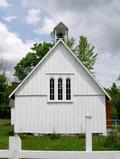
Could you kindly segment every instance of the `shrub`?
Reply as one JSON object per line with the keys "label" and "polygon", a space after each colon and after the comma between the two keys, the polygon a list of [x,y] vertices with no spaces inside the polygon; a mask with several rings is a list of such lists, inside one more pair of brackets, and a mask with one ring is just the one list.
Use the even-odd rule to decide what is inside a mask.
{"label": "shrub", "polygon": [[104,146],[112,149],[113,150],[120,150],[120,138],[115,136],[107,136],[104,141]]}
{"label": "shrub", "polygon": [[59,134],[54,133],[49,135],[50,139],[58,139],[62,136]]}
{"label": "shrub", "polygon": [[85,134],[78,134],[78,136],[77,134],[78,138],[84,139],[85,138]]}

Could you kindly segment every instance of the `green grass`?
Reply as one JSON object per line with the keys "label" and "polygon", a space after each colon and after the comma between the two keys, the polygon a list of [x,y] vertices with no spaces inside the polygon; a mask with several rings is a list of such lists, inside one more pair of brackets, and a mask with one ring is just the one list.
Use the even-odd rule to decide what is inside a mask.
{"label": "green grass", "polygon": [[9,136],[12,135],[13,129],[13,128],[10,124],[10,120],[2,119],[0,119],[0,149],[7,149],[8,148],[8,144]]}
{"label": "green grass", "polygon": [[[35,137],[31,135],[27,135],[23,134],[24,135],[20,135],[20,136],[22,140],[22,148],[28,150],[53,150],[76,151],[84,151],[85,149],[85,138],[82,136],[69,136],[51,135]],[[99,136],[94,136],[93,139],[93,150],[120,150],[120,137],[115,137],[111,136],[107,137]],[[11,121],[7,120],[0,119],[0,149],[8,149],[8,145],[9,135],[10,137],[13,133],[13,127],[10,126],[10,122]]]}
{"label": "green grass", "polygon": [[84,139],[81,139],[77,137],[68,136],[70,137],[61,136],[60,138],[56,139],[51,139],[50,136],[32,137],[34,136],[24,136],[23,138],[22,136],[23,145],[23,149],[40,150],[67,150],[65,151],[70,150],[85,150],[85,146]]}

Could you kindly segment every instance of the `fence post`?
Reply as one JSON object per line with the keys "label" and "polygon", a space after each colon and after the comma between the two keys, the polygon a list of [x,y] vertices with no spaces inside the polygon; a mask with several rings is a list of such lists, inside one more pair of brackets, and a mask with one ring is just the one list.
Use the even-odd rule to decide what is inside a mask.
{"label": "fence post", "polygon": [[91,125],[92,116],[87,116],[89,115],[85,116],[85,120],[86,132],[86,142],[85,140],[86,144],[86,150],[87,152],[91,152],[92,150],[92,133],[91,129],[92,123]]}
{"label": "fence post", "polygon": [[16,135],[17,136],[13,136],[9,137],[9,149],[12,153],[13,154],[13,158],[9,158],[12,159],[19,159],[19,152],[21,149],[21,141],[20,137]]}

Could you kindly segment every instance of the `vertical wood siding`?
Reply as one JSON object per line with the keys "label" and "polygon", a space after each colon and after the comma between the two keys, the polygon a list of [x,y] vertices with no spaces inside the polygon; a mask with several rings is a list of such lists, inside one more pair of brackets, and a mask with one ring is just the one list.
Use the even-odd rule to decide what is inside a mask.
{"label": "vertical wood siding", "polygon": [[106,118],[107,128],[111,128],[112,126],[112,106],[111,101],[110,101],[106,99]]}
{"label": "vertical wood siding", "polygon": [[13,106],[11,109],[11,125],[14,125],[15,119],[15,108]]}
{"label": "vertical wood siding", "polygon": [[[21,87],[15,94],[15,132],[20,132],[43,133],[54,133],[52,132],[61,133],[85,133],[85,115],[92,115],[93,119],[92,118],[93,124],[93,132],[95,133],[99,132],[100,133],[106,133],[106,120],[105,99],[105,95],[94,81],[76,61],[64,46],[60,43],[53,51],[49,56],[37,69]],[[72,95],[72,102],[70,103],[65,102],[61,103],[56,102],[51,104],[49,101],[49,80],[51,77],[55,77],[55,83],[60,76],[63,80],[64,98],[65,96],[65,80],[67,77],[71,77]],[[57,91],[54,92],[57,98]],[[56,85],[56,91],[57,87]]]}
{"label": "vertical wood siding", "polygon": [[[53,49],[53,53],[49,55],[49,56],[35,71],[16,93],[16,95],[48,95],[48,88],[49,84],[48,79],[50,79],[51,76],[56,76],[56,72],[57,73],[59,77],[63,77],[63,74],[69,76],[74,76],[73,80],[74,86],[73,88],[74,94],[89,95],[104,95],[104,94],[98,86],[83,68],[81,67],[80,66],[66,48],[60,43],[54,51]],[[74,74],[69,74],[72,73]]]}
{"label": "vertical wood siding", "polygon": [[46,97],[37,97],[33,96],[35,97],[16,97],[15,103],[16,105],[15,109],[16,113],[15,120],[15,132],[21,132],[42,133],[54,133],[52,132],[59,133],[84,133],[85,131],[85,115],[91,115],[92,117],[92,122],[93,126],[92,127],[92,131],[95,133],[99,132],[100,133],[106,133],[106,126],[105,101],[104,96],[92,96],[86,97],[82,96],[74,97],[74,103],[46,103]]}

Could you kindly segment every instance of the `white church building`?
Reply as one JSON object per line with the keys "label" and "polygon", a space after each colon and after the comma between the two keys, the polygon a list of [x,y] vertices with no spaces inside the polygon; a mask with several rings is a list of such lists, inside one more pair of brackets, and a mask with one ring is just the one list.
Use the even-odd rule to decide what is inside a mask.
{"label": "white church building", "polygon": [[10,97],[14,101],[14,105],[11,109],[11,122],[14,126],[14,133],[27,133],[50,134],[54,133],[63,134],[74,134],[85,133],[85,116],[88,115],[92,116],[92,133],[100,133],[106,135],[107,127],[109,127],[109,123],[110,122],[106,121],[111,119],[111,114],[110,97],[108,94],[100,84],[95,78],[75,55],[65,43],[67,39],[68,35],[68,29],[61,21],[54,29],[52,33],[52,37],[54,37],[55,44],[45,56],[34,68],[30,73],[18,86],[11,94]]}

